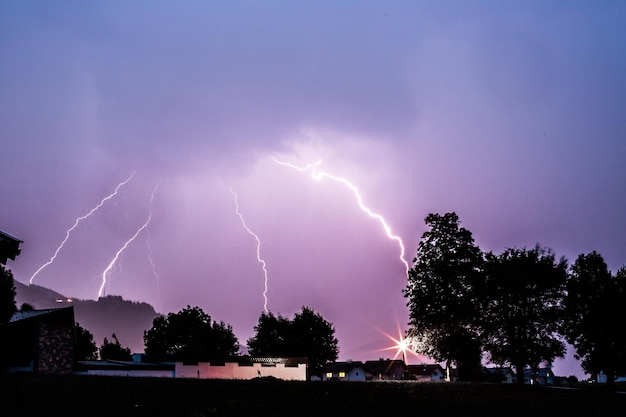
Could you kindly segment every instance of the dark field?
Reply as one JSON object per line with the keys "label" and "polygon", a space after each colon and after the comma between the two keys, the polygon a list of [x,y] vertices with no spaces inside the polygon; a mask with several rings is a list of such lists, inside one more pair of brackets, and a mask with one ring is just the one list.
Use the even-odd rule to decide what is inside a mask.
{"label": "dark field", "polygon": [[355,383],[287,382],[276,380],[229,381],[79,376],[62,376],[2,375],[0,416],[188,416],[192,417],[219,416],[385,416],[399,415],[434,416],[622,416],[626,415],[626,395],[593,388],[580,390],[479,384],[445,383],[409,383],[379,382]]}

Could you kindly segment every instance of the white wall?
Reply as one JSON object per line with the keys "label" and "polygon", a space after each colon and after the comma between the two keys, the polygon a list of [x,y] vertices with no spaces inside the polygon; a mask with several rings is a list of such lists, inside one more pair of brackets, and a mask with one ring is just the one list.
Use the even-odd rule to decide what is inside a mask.
{"label": "white wall", "polygon": [[254,363],[253,366],[241,366],[237,363],[228,362],[223,365],[212,366],[207,362],[201,362],[196,365],[185,365],[181,362],[176,362],[175,367],[175,377],[180,378],[226,379],[250,379],[269,376],[285,380],[306,380],[306,364],[299,364],[298,367],[287,367],[283,364],[279,363],[274,366],[263,366],[259,363]]}

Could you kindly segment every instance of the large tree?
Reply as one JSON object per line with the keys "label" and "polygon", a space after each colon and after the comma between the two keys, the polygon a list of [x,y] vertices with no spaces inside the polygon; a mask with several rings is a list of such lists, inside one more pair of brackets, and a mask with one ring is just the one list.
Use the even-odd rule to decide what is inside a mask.
{"label": "large tree", "polygon": [[237,354],[239,350],[239,345],[230,325],[220,322],[213,321],[210,316],[198,307],[188,306],[177,313],[170,313],[166,316],[158,316],[154,319],[152,328],[144,332],[145,351],[148,356],[155,358],[161,358],[172,357],[177,360],[188,361],[206,360],[216,362],[221,362]]}
{"label": "large tree", "polygon": [[294,356],[293,349],[293,343],[291,335],[291,320],[280,315],[276,316],[271,312],[263,312],[259,318],[257,325],[254,327],[255,335],[247,341],[248,349],[249,354],[253,356],[271,356],[275,357]]}
{"label": "large tree", "polygon": [[75,347],[74,354],[75,360],[79,361],[92,360],[97,360],[98,357],[97,354],[98,349],[93,339],[93,335],[86,329],[80,326],[80,325],[77,321],[75,324]]}
{"label": "large tree", "polygon": [[17,310],[16,302],[15,301],[16,291],[13,276],[10,270],[6,269],[3,265],[0,265],[0,326],[8,322],[12,316]]}
{"label": "large tree", "polygon": [[564,258],[557,260],[551,250],[537,246],[532,249],[508,249],[498,256],[488,252],[486,256],[484,288],[481,290],[482,324],[485,349],[492,363],[513,365],[516,370],[518,383],[524,384],[523,372],[527,365],[534,369],[542,362],[550,363],[557,357],[563,357],[565,350],[565,346],[559,335],[559,325],[562,315],[562,307],[567,271],[567,263]]}
{"label": "large tree", "polygon": [[249,353],[253,356],[278,356],[307,357],[310,375],[320,375],[326,363],[337,359],[338,353],[337,340],[334,334],[335,331],[333,325],[312,309],[303,306],[301,311],[295,314],[292,321],[281,316],[275,316],[271,313],[262,313],[255,329],[255,335],[248,340]]}
{"label": "large tree", "polygon": [[479,315],[476,288],[482,278],[481,273],[483,258],[481,250],[474,244],[474,240],[470,231],[460,226],[460,220],[455,212],[443,214],[429,214],[424,221],[430,229],[423,234],[418,246],[417,255],[413,260],[414,265],[409,271],[408,284],[404,292],[410,312],[410,327],[409,334],[415,342],[415,349],[420,353],[446,363],[448,370],[453,361],[457,364],[461,379],[471,379],[475,369],[480,367],[481,352],[475,318]]}
{"label": "large tree", "polygon": [[613,277],[601,255],[594,251],[587,255],[581,254],[571,268],[567,283],[567,295],[565,299],[565,319],[563,332],[568,342],[574,346],[577,358],[581,359],[581,367],[590,374],[598,373],[602,370],[607,376],[608,382],[612,383],[617,373],[626,371],[626,324],[624,320],[624,312],[626,304],[626,271],[623,267]]}

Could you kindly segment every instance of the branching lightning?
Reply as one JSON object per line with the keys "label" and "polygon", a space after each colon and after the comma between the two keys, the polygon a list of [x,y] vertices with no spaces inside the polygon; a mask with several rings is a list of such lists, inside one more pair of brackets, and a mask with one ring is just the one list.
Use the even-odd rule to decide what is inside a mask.
{"label": "branching lightning", "polygon": [[273,157],[272,158],[275,163],[303,172],[310,171],[313,179],[320,181],[325,178],[338,182],[350,189],[354,195],[361,210],[366,213],[369,217],[376,219],[381,225],[387,237],[392,240],[396,241],[400,249],[400,254],[399,258],[405,267],[405,271],[408,277],[409,265],[405,258],[405,247],[402,239],[398,236],[393,234],[391,229],[382,215],[375,213],[364,204],[358,188],[348,180],[345,178],[335,176],[323,171],[318,171],[317,168],[323,162],[320,160],[314,164],[310,164],[304,167],[299,167],[287,162],[280,161]]}
{"label": "branching lightning", "polygon": [[119,189],[130,181],[134,177],[135,173],[134,171],[126,180],[118,184],[113,193],[103,198],[97,206],[96,206],[84,216],[77,218],[74,224],[71,228],[66,231],[65,237],[61,243],[57,248],[50,260],[41,266],[30,278],[29,283],[32,284],[34,279],[44,268],[48,266],[54,262],[57,256],[69,238],[71,232],[78,226],[80,222],[88,218],[89,217],[100,208],[109,200],[113,198],[118,193]]}
{"label": "branching lightning", "polygon": [[[100,288],[99,287],[98,298],[103,296],[105,286],[107,282],[107,275],[109,275],[117,261],[126,249],[137,237],[150,223],[152,219],[152,211],[151,208],[148,217],[146,221],[136,232],[131,238],[127,240],[123,246],[117,251],[113,259],[104,271],[102,275],[102,280]],[[158,187],[158,183],[153,190],[151,196],[151,204]]]}
{"label": "branching lightning", "polygon": [[159,302],[159,306],[158,307],[161,311],[161,293],[160,288],[161,278],[157,271],[156,265],[152,257],[153,251],[151,244],[151,240],[150,236],[149,229],[147,230],[148,236],[146,242],[146,246],[148,250],[148,259],[150,263],[152,268],[152,272],[155,278],[156,282],[157,298]]}
{"label": "branching lightning", "polygon": [[229,188],[229,191],[233,194],[235,203],[235,212],[239,217],[244,228],[250,235],[254,237],[257,243],[256,256],[257,254],[257,261],[261,264],[264,274],[264,289],[263,293],[264,303],[264,310],[267,314],[268,310],[267,306],[268,300],[267,296],[268,288],[268,272],[266,268],[266,264],[265,260],[261,257],[260,253],[261,247],[261,242],[258,236],[247,226],[243,216],[239,210],[238,197],[236,192]]}

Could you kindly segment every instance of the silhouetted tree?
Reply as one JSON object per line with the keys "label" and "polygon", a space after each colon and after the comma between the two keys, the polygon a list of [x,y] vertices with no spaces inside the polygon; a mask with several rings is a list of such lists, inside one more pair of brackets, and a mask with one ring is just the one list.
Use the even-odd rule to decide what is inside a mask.
{"label": "silhouetted tree", "polygon": [[131,352],[129,348],[121,346],[121,345],[115,333],[113,332],[111,342],[105,337],[101,346],[99,350],[99,355],[101,360],[114,360],[127,361],[131,360]]}
{"label": "silhouetted tree", "polygon": [[9,322],[12,316],[17,310],[15,301],[16,291],[12,273],[2,265],[0,265],[0,348],[0,372],[4,372],[6,368],[8,353],[10,349],[6,342],[7,338],[5,325]]}
{"label": "silhouetted tree", "polygon": [[333,325],[312,309],[303,306],[301,312],[295,314],[294,318],[291,324],[293,331],[295,350],[294,349],[295,356],[308,358],[308,365],[310,374],[320,376],[327,362],[331,362],[336,360],[338,356],[338,341],[334,334],[335,331]]}
{"label": "silhouetted tree", "polygon": [[481,352],[476,323],[476,319],[479,313],[476,290],[478,283],[482,278],[481,271],[483,260],[482,251],[475,245],[471,232],[461,227],[457,213],[447,213],[442,216],[438,214],[429,214],[424,221],[431,228],[423,234],[419,244],[413,267],[409,270],[408,285],[404,292],[410,312],[410,327],[409,334],[416,342],[415,347],[418,352],[446,363],[448,370],[452,362],[456,363],[463,378],[471,379],[474,371],[480,369]]}
{"label": "silhouetted tree", "polygon": [[230,325],[226,325],[224,322],[214,322],[208,314],[198,307],[188,306],[177,313],[170,313],[166,316],[159,316],[154,319],[152,328],[144,332],[145,351],[147,355],[153,358],[165,358],[169,356],[177,360],[188,361],[208,360],[213,361],[223,361],[239,352],[239,345]]}
{"label": "silhouetted tree", "polygon": [[308,366],[310,375],[320,375],[326,363],[337,359],[338,353],[337,340],[334,334],[335,331],[333,325],[312,309],[303,306],[301,311],[297,313],[291,321],[281,316],[275,316],[271,313],[262,313],[255,329],[255,335],[248,340],[249,353],[253,356],[304,357],[308,357]]}
{"label": "silhouetted tree", "polygon": [[290,320],[280,315],[276,316],[271,312],[263,312],[259,318],[258,323],[254,328],[255,332],[255,336],[247,340],[248,352],[253,356],[268,356],[277,357],[294,356],[293,351],[293,338],[291,337]]}
{"label": "silhouetted tree", "polygon": [[624,320],[626,313],[626,269],[620,269],[615,276],[612,276],[602,256],[594,251],[587,255],[581,254],[571,268],[567,283],[567,295],[565,299],[565,319],[563,332],[568,342],[572,344],[576,350],[576,357],[581,360],[581,366],[587,373],[594,374],[603,371],[607,376],[607,381],[612,384],[617,373],[626,371],[626,324]]}
{"label": "silhouetted tree", "polygon": [[16,302],[15,301],[16,291],[12,272],[4,267],[3,265],[0,265],[0,326],[3,324],[8,323],[12,316],[17,310]]}
{"label": "silhouetted tree", "polygon": [[563,258],[557,262],[552,251],[537,246],[532,249],[508,249],[498,256],[488,253],[486,257],[485,274],[486,280],[482,291],[484,295],[481,299],[484,348],[488,353],[493,363],[513,365],[516,369],[518,383],[524,384],[523,372],[527,364],[534,370],[543,362],[551,363],[555,357],[563,357],[565,350],[565,346],[558,333],[567,274],[567,262]]}
{"label": "silhouetted tree", "polygon": [[97,354],[98,349],[93,339],[93,335],[87,330],[80,326],[77,321],[75,324],[75,345],[74,354],[75,360],[79,361],[88,360],[94,360],[98,359]]}

